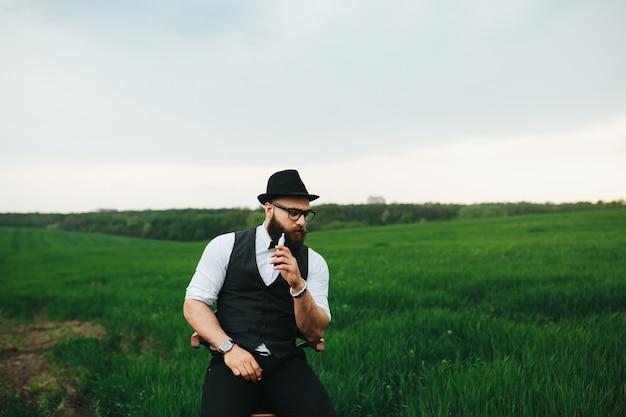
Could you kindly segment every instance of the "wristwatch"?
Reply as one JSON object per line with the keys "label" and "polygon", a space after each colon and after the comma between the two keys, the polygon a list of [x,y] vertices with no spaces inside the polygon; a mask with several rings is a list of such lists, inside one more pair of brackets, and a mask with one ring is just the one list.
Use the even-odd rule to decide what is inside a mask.
{"label": "wristwatch", "polygon": [[225,340],[220,343],[219,349],[222,354],[224,354],[231,350],[234,345],[234,344],[233,340]]}

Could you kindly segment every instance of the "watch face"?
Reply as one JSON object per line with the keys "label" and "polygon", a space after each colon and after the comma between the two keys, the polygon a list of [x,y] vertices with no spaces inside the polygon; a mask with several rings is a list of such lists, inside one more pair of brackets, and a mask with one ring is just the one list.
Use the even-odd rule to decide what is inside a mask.
{"label": "watch face", "polygon": [[220,343],[220,350],[224,353],[225,353],[231,349],[233,345],[233,342],[229,340],[226,340]]}

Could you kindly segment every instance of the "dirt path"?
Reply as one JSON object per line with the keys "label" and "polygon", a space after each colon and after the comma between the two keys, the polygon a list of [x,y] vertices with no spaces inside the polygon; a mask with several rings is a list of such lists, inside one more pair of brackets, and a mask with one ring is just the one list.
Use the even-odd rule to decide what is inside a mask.
{"label": "dirt path", "polygon": [[[4,387],[13,387],[20,396],[32,395],[34,391],[59,390],[59,382],[50,369],[44,356],[46,351],[56,344],[58,340],[81,336],[94,337],[101,337],[106,332],[98,325],[93,323],[74,321],[58,322],[58,323],[38,321],[5,329],[0,329],[0,374],[2,378],[0,385]],[[59,408],[63,417],[87,417],[93,415],[89,407],[87,399],[75,388],[73,381],[61,381],[67,392],[63,404],[59,404]]]}

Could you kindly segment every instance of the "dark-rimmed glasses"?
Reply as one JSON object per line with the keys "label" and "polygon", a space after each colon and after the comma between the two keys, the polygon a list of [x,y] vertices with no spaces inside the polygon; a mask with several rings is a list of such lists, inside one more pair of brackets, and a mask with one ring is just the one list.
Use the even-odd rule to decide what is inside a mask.
{"label": "dark-rimmed glasses", "polygon": [[289,208],[279,204],[271,200],[271,204],[275,206],[288,212],[288,218],[293,221],[298,221],[302,215],[304,217],[306,222],[312,221],[317,212],[311,209],[307,210],[302,210],[293,208]]}

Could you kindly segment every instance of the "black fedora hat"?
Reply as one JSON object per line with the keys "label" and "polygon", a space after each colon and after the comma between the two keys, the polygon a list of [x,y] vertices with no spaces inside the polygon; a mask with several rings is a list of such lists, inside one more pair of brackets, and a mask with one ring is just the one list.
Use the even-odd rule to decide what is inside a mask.
{"label": "black fedora hat", "polygon": [[268,180],[266,193],[258,195],[258,199],[261,204],[265,204],[266,202],[279,197],[295,197],[308,198],[310,202],[320,197],[317,195],[309,194],[304,184],[301,179],[297,170],[290,169],[277,172],[271,175]]}

